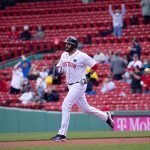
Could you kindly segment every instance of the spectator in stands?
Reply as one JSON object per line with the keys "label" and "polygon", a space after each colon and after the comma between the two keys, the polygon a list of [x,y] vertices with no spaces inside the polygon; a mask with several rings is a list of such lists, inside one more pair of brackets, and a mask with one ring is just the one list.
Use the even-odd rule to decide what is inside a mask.
{"label": "spectator in stands", "polygon": [[32,91],[28,91],[30,92],[26,92],[22,94],[19,98],[19,100],[23,103],[21,104],[26,104],[30,102],[30,100],[33,96]]}
{"label": "spectator in stands", "polygon": [[[94,72],[91,77],[87,84],[86,93],[87,93],[91,95],[96,94],[96,91],[93,90],[93,86],[99,84],[97,83],[98,79],[98,76],[96,72]],[[86,69],[86,73],[88,74],[90,70],[90,69],[89,65]]]}
{"label": "spectator in stands", "polygon": [[10,85],[10,94],[19,94],[21,91],[22,84],[24,79],[23,76],[22,70],[20,66],[19,68],[19,64],[16,64],[13,69],[12,79]]}
{"label": "spectator in stands", "polygon": [[28,78],[29,72],[31,67],[31,63],[23,54],[21,57],[21,62],[19,62],[19,66],[21,67],[23,74],[24,78]]}
{"label": "spectator in stands", "polygon": [[122,4],[122,8],[121,13],[119,9],[116,9],[114,14],[112,10],[112,5],[109,5],[109,12],[112,17],[113,23],[113,31],[115,36],[117,37],[121,37],[122,33],[123,21],[123,17],[125,13],[125,6],[126,5]]}
{"label": "spectator in stands", "polygon": [[144,71],[144,75],[142,76],[141,83],[142,87],[144,87],[144,93],[149,94],[150,94],[150,68],[146,68]]}
{"label": "spectator in stands", "polygon": [[41,73],[40,71],[39,73],[40,75],[43,74],[46,78],[48,75],[48,71],[49,71],[46,66],[42,67]]}
{"label": "spectator in stands", "polygon": [[123,81],[129,84],[131,84],[131,77],[129,71],[130,73],[130,69],[132,70],[132,68],[131,68],[127,68],[126,71],[122,76]]}
{"label": "spectator in stands", "polygon": [[140,59],[141,53],[141,47],[137,39],[135,37],[132,41],[133,43],[130,53],[130,60],[134,59],[133,58],[133,55],[136,54],[137,54],[139,59]]}
{"label": "spectator in stands", "polygon": [[41,99],[43,99],[45,88],[46,90],[46,84],[45,80],[47,76],[46,73],[42,72],[40,72],[40,76],[38,78],[36,82],[36,91],[38,95]]}
{"label": "spectator in stands", "polygon": [[39,69],[38,71],[37,65],[33,64],[32,63],[31,68],[29,72],[28,79],[31,80],[37,80],[37,79],[39,76]]}
{"label": "spectator in stands", "polygon": [[99,64],[104,63],[106,62],[106,55],[105,57],[104,53],[100,52],[99,48],[96,48],[96,54],[92,57],[98,62],[96,63],[101,63]]}
{"label": "spectator in stands", "polygon": [[45,90],[44,99],[48,102],[57,102],[59,99],[59,95],[57,91],[56,90],[55,86],[48,86]]}
{"label": "spectator in stands", "polygon": [[150,1],[148,0],[141,0],[140,4],[142,8],[142,15],[144,18],[144,23],[146,24],[150,23]]}
{"label": "spectator in stands", "polygon": [[48,75],[45,80],[46,84],[47,87],[51,86],[53,83],[53,79],[51,75]]}
{"label": "spectator in stands", "polygon": [[41,101],[40,97],[36,95],[36,93],[32,91],[30,91],[23,93],[19,98],[19,99],[22,103],[23,104],[28,104],[30,102],[41,102]]}
{"label": "spectator in stands", "polygon": [[145,59],[144,58],[143,65],[143,69],[150,68],[150,57]]}
{"label": "spectator in stands", "polygon": [[42,27],[43,26],[38,26],[37,29],[35,36],[35,39],[38,40],[43,39],[45,35],[45,33]]}
{"label": "spectator in stands", "polygon": [[[98,81],[98,76],[96,72],[94,72],[91,77],[90,80],[90,82],[91,80],[93,84],[97,83],[95,82]],[[87,75],[89,73],[90,69],[89,65],[88,67],[87,65],[86,71]]]}
{"label": "spectator in stands", "polygon": [[32,88],[30,83],[28,79],[26,79],[28,78],[24,79],[22,86],[22,91],[21,89],[22,93],[28,92],[33,90],[32,89]]}
{"label": "spectator in stands", "polygon": [[115,53],[115,57],[113,57],[113,59],[111,61],[110,68],[113,75],[113,79],[117,80],[121,80],[122,79],[122,75],[124,74],[126,66],[127,66],[127,61],[124,59],[120,57],[120,53],[118,52]]}
{"label": "spectator in stands", "polygon": [[113,57],[115,56],[113,51],[111,50],[109,50],[107,55],[106,53],[105,55],[106,59],[106,63],[109,64],[110,64]]}
{"label": "spectator in stands", "polygon": [[48,73],[51,77],[52,75],[53,83],[54,84],[61,84],[61,77],[59,73],[58,72],[57,66],[56,66],[58,62],[58,61],[54,59],[53,62],[53,63]]}
{"label": "spectator in stands", "polygon": [[133,55],[133,60],[129,62],[128,67],[129,68],[133,68],[137,66],[140,68],[142,68],[142,63],[139,59],[139,56],[136,54]]}
{"label": "spectator in stands", "polygon": [[28,25],[24,25],[23,30],[25,30],[21,33],[20,38],[20,40],[26,41],[27,40],[31,40],[32,37],[30,31],[29,30],[29,26]]}
{"label": "spectator in stands", "polygon": [[93,90],[93,83],[90,79],[87,84],[87,87],[85,92],[90,95],[96,94],[96,91]]}
{"label": "spectator in stands", "polygon": [[103,81],[101,88],[101,93],[105,93],[114,89],[115,89],[115,86],[116,88],[114,81],[113,83],[112,76],[111,75],[107,75],[107,76]]}
{"label": "spectator in stands", "polygon": [[131,68],[129,72],[132,80],[131,81],[131,87],[132,93],[142,93],[141,78],[142,74],[140,70],[139,66],[135,66],[132,70]]}
{"label": "spectator in stands", "polygon": [[19,35],[18,31],[17,31],[15,26],[13,26],[12,25],[11,30],[8,34],[8,38],[12,41],[18,40],[19,39]]}

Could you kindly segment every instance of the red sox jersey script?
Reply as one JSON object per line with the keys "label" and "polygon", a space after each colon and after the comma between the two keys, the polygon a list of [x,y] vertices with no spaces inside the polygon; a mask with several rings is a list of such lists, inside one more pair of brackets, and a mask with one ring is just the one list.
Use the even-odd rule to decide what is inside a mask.
{"label": "red sox jersey script", "polygon": [[57,67],[61,67],[65,73],[66,75],[66,80],[67,84],[74,83],[81,81],[81,79],[84,79],[85,77],[86,72],[86,68],[87,66],[92,67],[96,64],[96,62],[93,58],[89,57],[86,53],[80,52],[82,51],[77,50],[75,53],[70,56],[69,56],[67,52],[64,52],[61,56],[61,58],[58,64],[57,63]]}

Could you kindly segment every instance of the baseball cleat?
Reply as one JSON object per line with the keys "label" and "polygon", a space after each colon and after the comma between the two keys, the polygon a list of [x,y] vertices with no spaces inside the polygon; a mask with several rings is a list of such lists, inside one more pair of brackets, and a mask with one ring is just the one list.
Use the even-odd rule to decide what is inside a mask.
{"label": "baseball cleat", "polygon": [[51,138],[51,141],[59,142],[62,141],[66,141],[66,136],[58,134],[57,135]]}
{"label": "baseball cleat", "polygon": [[107,112],[108,118],[106,122],[113,130],[114,127],[114,122],[112,118],[112,116],[110,112]]}

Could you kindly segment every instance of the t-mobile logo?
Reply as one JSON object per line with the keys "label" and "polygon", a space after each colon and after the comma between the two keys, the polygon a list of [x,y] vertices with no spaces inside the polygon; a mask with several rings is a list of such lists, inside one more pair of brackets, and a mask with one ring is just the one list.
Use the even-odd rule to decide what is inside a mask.
{"label": "t-mobile logo", "polygon": [[125,118],[117,118],[117,128],[121,131],[125,131],[123,130],[127,129],[127,119]]}

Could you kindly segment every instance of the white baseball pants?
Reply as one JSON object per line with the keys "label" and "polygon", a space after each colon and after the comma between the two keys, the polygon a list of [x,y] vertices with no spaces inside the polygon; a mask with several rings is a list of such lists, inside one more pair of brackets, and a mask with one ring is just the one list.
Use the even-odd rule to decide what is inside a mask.
{"label": "white baseball pants", "polygon": [[69,85],[69,91],[63,102],[62,107],[62,115],[61,126],[59,130],[58,134],[64,135],[66,136],[69,124],[70,118],[70,111],[72,106],[76,103],[84,113],[86,113],[94,115],[103,120],[106,121],[108,117],[106,112],[103,112],[99,110],[94,107],[90,106],[87,101],[85,95],[85,91],[87,86],[86,84],[82,85],[79,83],[75,83],[77,84]]}

